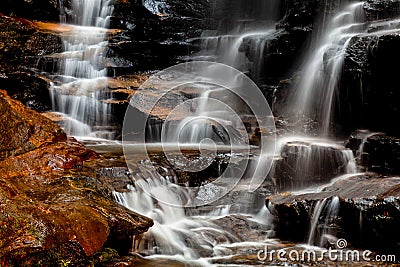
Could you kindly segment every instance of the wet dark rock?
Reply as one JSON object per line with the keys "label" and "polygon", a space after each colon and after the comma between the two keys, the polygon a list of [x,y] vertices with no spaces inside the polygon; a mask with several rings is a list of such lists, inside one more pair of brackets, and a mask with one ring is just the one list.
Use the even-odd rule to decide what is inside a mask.
{"label": "wet dark rock", "polygon": [[336,1],[332,0],[324,1],[315,0],[297,1],[285,0],[284,3],[286,9],[284,17],[282,21],[280,22],[280,26],[289,27],[291,28],[296,27],[312,27],[316,21],[319,21],[336,9],[340,5],[340,1]]}
{"label": "wet dark rock", "polygon": [[[45,21],[60,22],[60,14],[66,13],[68,10],[67,6],[70,6],[70,0],[12,0],[5,0],[0,2],[0,13],[35,20]],[[63,6],[60,6],[61,2]]]}
{"label": "wet dark rock", "polygon": [[127,61],[131,62],[130,67],[120,68],[110,68],[110,75],[118,75],[130,73],[137,71],[160,69],[170,66],[182,61],[180,58],[187,56],[196,48],[187,39],[199,36],[205,26],[209,6],[207,1],[191,1],[183,3],[175,0],[167,0],[163,1],[117,1],[114,6],[114,11],[111,20],[111,27],[124,30],[110,41],[110,45],[108,57],[113,58],[122,58]]}
{"label": "wet dark rock", "polygon": [[352,157],[352,152],[340,146],[321,144],[304,141],[292,141],[285,144],[281,151],[280,158],[276,159],[272,170],[269,175],[269,179],[272,179],[278,191],[296,190],[310,186],[324,183],[339,175],[346,173],[348,164]]}
{"label": "wet dark rock", "polygon": [[215,224],[225,229],[229,229],[233,235],[239,239],[239,241],[246,242],[250,240],[259,240],[262,234],[266,235],[266,232],[269,230],[267,226],[254,221],[249,220],[246,216],[242,215],[230,215],[214,220]]}
{"label": "wet dark rock", "polygon": [[107,56],[113,61],[122,61],[129,62],[129,64],[120,65],[120,64],[108,67],[108,71],[109,75],[114,77],[116,76],[134,73],[138,71],[145,71],[164,68],[178,63],[177,56],[188,55],[191,46],[192,45],[184,41],[175,41],[171,40],[167,41],[161,40],[162,41],[143,40],[132,37],[132,40],[124,41],[116,40],[116,42],[111,41]]}
{"label": "wet dark rock", "polygon": [[21,101],[25,106],[36,111],[41,112],[47,111],[51,109],[51,102],[49,92],[50,83],[48,79],[35,73],[31,71],[25,70],[27,71],[20,71],[5,73],[0,76],[0,80],[1,88],[7,91],[10,96],[14,99]]}
{"label": "wet dark rock", "polygon": [[349,134],[355,130],[363,128],[378,132],[384,132],[390,135],[400,136],[400,128],[399,124],[393,122],[397,120],[400,115],[398,104],[400,100],[400,92],[398,89],[398,84],[397,71],[387,62],[397,62],[400,58],[400,54],[398,48],[400,44],[400,35],[397,33],[390,33],[353,37],[347,49],[347,54],[345,58],[342,77],[340,78],[338,101],[335,105],[335,121],[339,132]]}
{"label": "wet dark rock", "polygon": [[400,174],[400,139],[398,138],[388,136],[378,133],[371,133],[367,131],[357,131],[351,135],[346,146],[352,149],[355,154],[358,158],[358,163],[367,169],[366,170],[388,175],[395,175]]}
{"label": "wet dark rock", "polygon": [[[196,187],[200,186],[206,183],[211,182],[223,174],[229,162],[229,157],[222,154],[214,156],[201,155],[193,151],[182,151],[191,164],[190,166],[187,165],[183,166],[182,157],[177,153],[174,155],[169,155],[168,159],[163,155],[157,153],[150,155],[150,159],[155,163],[158,173],[165,177],[171,177],[176,180],[176,183],[183,186]],[[200,166],[207,167],[200,171],[192,172],[186,169],[197,168]]]}
{"label": "wet dark rock", "polygon": [[380,20],[397,17],[400,11],[400,1],[396,0],[368,0],[364,5],[363,7],[365,11],[366,15],[366,17],[370,20]]}
{"label": "wet dark rock", "polygon": [[365,175],[356,175],[347,179],[340,179],[319,192],[294,195],[283,194],[267,198],[267,206],[275,217],[275,228],[277,236],[284,239],[302,242],[307,241],[310,229],[312,215],[318,202],[328,199],[327,204],[335,197],[339,197],[339,210],[337,216],[327,219],[332,220],[330,226],[326,225],[326,210],[322,210],[316,229],[319,233],[328,227],[339,238],[344,238],[349,242],[350,246],[384,252],[397,253],[400,234],[397,225],[400,219],[399,207],[400,191],[400,178],[382,178],[377,175]]}
{"label": "wet dark rock", "polygon": [[0,38],[0,59],[7,64],[1,66],[1,69],[8,69],[4,66],[9,66],[14,71],[18,68],[23,67],[27,68],[36,67],[39,58],[44,55],[51,54],[62,51],[61,42],[60,37],[51,33],[43,31],[30,21],[25,19],[13,18],[4,16],[0,16],[0,27],[1,31]]}
{"label": "wet dark rock", "polygon": [[51,109],[50,98],[48,92],[50,85],[49,81],[37,72],[32,70],[37,67],[37,64],[41,62],[41,58],[46,55],[62,51],[60,37],[57,35],[40,29],[36,24],[24,19],[18,19],[0,15],[0,27],[1,31],[0,38],[0,59],[2,63],[0,67],[0,88],[7,90],[12,97],[21,101],[28,107],[40,112],[46,111]]}

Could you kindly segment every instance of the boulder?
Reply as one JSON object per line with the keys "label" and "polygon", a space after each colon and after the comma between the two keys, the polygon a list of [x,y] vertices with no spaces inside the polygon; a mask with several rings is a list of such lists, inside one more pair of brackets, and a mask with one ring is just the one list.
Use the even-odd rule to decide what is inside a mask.
{"label": "boulder", "polygon": [[1,154],[0,163],[0,256],[3,266],[58,266],[63,263],[86,267],[89,263],[98,262],[108,253],[113,257],[127,254],[131,247],[133,237],[146,231],[152,224],[151,220],[121,207],[114,202],[110,185],[99,180],[95,169],[88,172],[82,166],[85,161],[95,159],[98,155],[73,139],[68,139],[59,126],[36,112],[25,108],[22,103],[10,98],[5,91],[0,91],[0,108],[1,112],[0,149]]}
{"label": "boulder", "polygon": [[352,134],[347,142],[346,146],[352,149],[355,154],[358,158],[358,163],[368,171],[376,172],[381,174],[390,175],[396,175],[400,174],[400,139],[398,138],[388,136],[384,134],[358,130]]}
{"label": "boulder", "polygon": [[48,119],[31,110],[27,109],[19,102],[10,98],[5,91],[0,91],[0,110],[2,111],[0,115],[1,119],[0,134],[0,160],[12,156],[16,156],[45,146],[46,145],[66,140],[66,136],[62,129],[53,123]]}
{"label": "boulder", "polygon": [[322,184],[328,182],[333,178],[346,173],[352,169],[355,165],[352,151],[334,143],[327,144],[317,140],[288,140],[280,149],[280,153],[274,163],[273,168],[268,177],[274,182],[277,191],[281,192],[291,190],[299,190],[314,185]]}
{"label": "boulder", "polygon": [[400,179],[395,177],[385,178],[371,174],[344,176],[337,179],[329,185],[309,193],[285,194],[268,197],[266,202],[267,206],[275,218],[275,230],[278,238],[302,242],[308,241],[310,237],[310,230],[313,229],[313,237],[319,237],[318,245],[327,243],[326,238],[333,235],[338,238],[344,238],[349,242],[349,246],[388,253],[397,253],[400,234],[397,225],[400,221],[399,203],[400,197]]}
{"label": "boulder", "polygon": [[0,255],[4,262],[10,265],[18,265],[35,264],[41,266],[54,266],[59,265],[61,261],[70,261],[73,265],[86,266],[97,253],[106,248],[115,249],[120,255],[126,255],[131,248],[133,236],[145,232],[152,224],[151,220],[127,210],[117,205],[112,199],[110,190],[96,178],[89,177],[75,173],[71,174],[57,175],[39,175],[21,176],[10,179],[1,178],[0,198],[1,204],[0,212],[4,226],[0,231],[1,240],[0,247]]}

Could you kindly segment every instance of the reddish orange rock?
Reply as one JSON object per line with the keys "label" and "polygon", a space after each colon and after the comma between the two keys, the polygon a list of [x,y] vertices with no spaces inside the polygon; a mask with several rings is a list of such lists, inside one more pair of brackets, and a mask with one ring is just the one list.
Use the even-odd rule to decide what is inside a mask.
{"label": "reddish orange rock", "polygon": [[18,101],[11,99],[5,91],[0,90],[0,160],[8,157],[22,154],[28,152],[46,145],[62,141],[66,141],[67,137],[60,127],[48,119],[42,116],[36,112],[28,109],[21,103]]}

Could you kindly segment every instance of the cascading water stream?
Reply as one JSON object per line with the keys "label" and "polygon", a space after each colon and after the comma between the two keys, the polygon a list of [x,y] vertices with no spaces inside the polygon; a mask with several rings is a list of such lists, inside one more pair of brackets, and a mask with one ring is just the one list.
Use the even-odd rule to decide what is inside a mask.
{"label": "cascading water stream", "polygon": [[[205,182],[195,196],[186,193],[178,188],[173,182],[178,181],[180,177],[169,177],[146,172],[146,163],[142,162],[139,177],[127,193],[114,193],[115,199],[123,206],[154,219],[154,225],[144,236],[138,245],[134,246],[134,251],[150,258],[159,257],[170,258],[187,263],[196,263],[205,266],[209,266],[213,257],[232,255],[232,247],[239,247],[247,241],[222,226],[218,221],[236,212],[241,211],[242,221],[250,222],[257,221],[258,229],[265,231],[271,230],[269,216],[262,197],[259,200],[261,204],[255,203],[255,193],[248,192],[250,178],[242,185],[243,189],[235,189],[234,196],[240,197],[243,203],[248,199],[248,205],[242,204],[240,210],[228,202],[233,196],[228,195],[225,200],[218,200],[218,204],[205,207],[205,211],[183,207],[187,204],[196,200],[207,201],[213,194],[217,194],[221,187]],[[224,88],[206,83],[199,87],[200,97],[188,105],[175,108],[165,121],[180,121],[166,126],[160,134],[159,129],[150,129],[151,135],[146,137],[146,142],[159,142],[159,138],[152,137],[161,135],[161,141],[162,145],[173,144],[197,144],[200,151],[205,147],[214,145],[214,149],[226,145],[230,146],[230,151],[235,150],[232,145],[242,144],[248,148],[248,141],[240,140],[225,139],[225,135],[232,138],[231,133],[246,132],[242,124],[235,124],[246,111],[242,107],[242,113],[238,114],[231,109],[226,107],[226,103],[236,106],[241,106],[240,98]],[[204,38],[204,42],[211,45],[205,45],[203,50],[199,55],[213,54],[220,58],[216,61],[240,68],[246,57],[244,52],[240,50],[244,39],[249,38],[257,42],[257,65],[262,65],[263,50],[266,45],[269,35],[273,33],[271,20],[277,17],[272,15],[265,19],[269,28],[257,27],[234,29],[237,21],[233,21],[232,28],[225,36]],[[268,3],[275,4],[280,1],[272,0],[258,1],[267,13],[276,13]],[[261,248],[267,236],[259,234],[257,239],[250,240]],[[226,77],[227,82],[232,83],[232,87],[239,87],[243,84],[234,77]],[[179,120],[174,120],[181,114],[191,114]],[[256,8],[257,17],[266,15]],[[205,69],[209,71],[213,77],[216,72],[212,69]],[[233,151],[228,157],[237,157]],[[226,4],[232,4],[231,1],[222,1]],[[261,72],[260,67],[255,67],[257,72]],[[238,167],[242,172],[243,167],[238,163]],[[242,19],[243,14],[239,14],[238,18]],[[231,38],[231,33],[236,36]],[[186,169],[189,164],[184,164]],[[224,132],[225,128],[230,130]],[[228,181],[232,182],[233,177]]]}
{"label": "cascading water stream", "polygon": [[323,244],[329,242],[335,243],[330,240],[334,238],[336,234],[331,229],[335,219],[339,211],[340,205],[340,201],[338,197],[335,197],[331,199],[324,199],[316,203],[311,219],[311,223],[307,243],[310,245],[314,245],[322,247],[326,244]]}
{"label": "cascading water stream", "polygon": [[[223,208],[217,207],[211,209],[203,212],[195,212],[199,215],[193,216],[189,216],[190,210],[181,207],[187,197],[184,193],[180,192],[178,188],[167,179],[160,176],[156,177],[146,170],[146,166],[143,164],[140,174],[149,179],[136,182],[135,186],[129,186],[129,192],[123,193],[113,192],[114,196],[117,202],[126,207],[134,211],[154,219],[154,226],[137,242],[133,248],[134,251],[151,259],[162,258],[173,259],[181,262],[203,266],[210,266],[210,260],[216,257],[225,255],[226,246],[238,246],[248,240],[243,240],[217,222],[218,220],[229,214],[229,205]],[[242,220],[256,221],[260,224],[259,228],[269,230],[269,213],[265,207],[256,214],[245,216]],[[155,194],[168,203],[155,200],[148,192]],[[261,247],[265,237],[260,236],[259,240],[252,240]],[[174,202],[176,206],[169,204]]]}
{"label": "cascading water stream", "polygon": [[[279,0],[254,0],[251,5],[244,1],[236,1],[216,0],[214,3],[214,13],[218,13],[220,9],[225,10],[229,9],[230,14],[229,18],[224,17],[216,31],[205,31],[200,39],[201,43],[201,50],[198,54],[191,58],[191,60],[201,60],[214,61],[229,65],[243,72],[251,72],[254,79],[257,80],[261,77],[265,62],[264,57],[264,53],[268,46],[268,42],[273,39],[274,35],[277,31],[275,28],[275,24],[279,18],[280,8],[281,4]],[[252,55],[250,61],[247,50],[250,50]]]}
{"label": "cascading water stream", "polygon": [[333,102],[334,95],[338,82],[340,78],[346,49],[352,37],[365,32],[366,27],[363,9],[363,2],[357,2],[348,5],[331,19],[324,30],[322,36],[315,37],[317,45],[311,49],[304,65],[303,78],[296,87],[295,92],[291,98],[287,107],[287,114],[301,118],[305,117],[317,119],[321,124],[321,134],[327,137],[332,116]]}
{"label": "cascading water stream", "polygon": [[62,39],[64,49],[63,53],[59,55],[60,61],[59,71],[60,81],[54,83],[50,91],[53,110],[62,114],[63,118],[62,126],[66,132],[70,135],[81,137],[94,137],[112,139],[114,133],[110,131],[111,117],[111,113],[110,106],[102,100],[109,98],[106,92],[107,84],[105,62],[105,55],[108,41],[106,42],[108,21],[113,9],[110,0],[84,0],[86,1],[73,0],[71,4],[74,16],[73,21],[73,31]]}
{"label": "cascading water stream", "polygon": [[[191,264],[210,265],[214,257],[233,256],[232,247],[239,246],[245,242],[229,230],[216,223],[219,219],[231,216],[234,212],[231,205],[223,202],[205,212],[201,211],[193,212],[187,208],[181,207],[194,198],[174,186],[179,177],[155,176],[146,173],[146,166],[144,162],[140,172],[143,177],[129,187],[129,192],[121,193],[114,192],[114,197],[121,205],[152,218],[155,224],[134,246],[134,251],[149,258],[168,258]],[[331,114],[333,97],[340,74],[346,49],[352,37],[364,33],[366,29],[361,11],[363,3],[356,3],[348,6],[337,14],[330,22],[325,34],[321,37],[315,54],[311,56],[305,65],[305,79],[300,83],[297,98],[289,108],[304,116],[319,115],[323,125],[322,133],[327,134]],[[295,136],[281,138],[276,155],[279,159],[285,157],[284,153],[295,155],[295,159],[289,161],[297,179],[308,180],[312,175],[321,179],[312,186],[318,185],[352,177],[357,171],[356,161],[352,151],[331,140]],[[272,27],[272,23],[266,23],[267,27],[261,28],[244,26],[247,22],[243,20],[243,24],[224,32],[206,33],[202,39],[203,51],[192,59],[209,59],[228,64],[243,71],[251,70],[256,73],[262,73],[263,55],[269,40],[276,31]],[[191,115],[168,127],[166,134],[167,138],[160,143],[171,144],[198,144],[208,138],[215,141],[212,137],[217,131],[213,123],[238,128],[236,124],[229,124],[234,120],[227,116],[220,116],[225,110],[218,105],[214,105],[212,96],[219,93],[226,94],[224,89],[205,86],[200,94],[200,101],[190,104]],[[313,208],[308,238],[304,241],[311,245],[324,246],[336,238],[335,220],[339,214],[340,202],[338,197],[318,201]],[[263,229],[272,230],[269,224],[269,214],[264,208],[257,214],[247,214],[247,221],[260,219],[266,222]],[[250,42],[255,47],[257,60],[250,62],[243,49]],[[268,242],[268,235],[263,235],[251,240],[259,246]],[[307,188],[308,193],[320,192],[322,187]],[[206,190],[205,195],[219,188],[210,186]],[[157,200],[149,195],[157,196],[166,202]],[[215,145],[225,145],[222,139]],[[241,191],[238,198],[245,196]],[[247,243],[245,246],[253,247]]]}

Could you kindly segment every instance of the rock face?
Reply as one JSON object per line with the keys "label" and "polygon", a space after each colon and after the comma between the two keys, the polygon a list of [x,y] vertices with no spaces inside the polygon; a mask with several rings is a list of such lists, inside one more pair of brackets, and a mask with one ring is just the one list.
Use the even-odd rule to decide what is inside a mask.
{"label": "rock face", "polygon": [[0,91],[1,128],[0,133],[0,221],[2,225],[0,229],[0,257],[4,266],[57,266],[64,262],[69,262],[74,265],[86,266],[90,263],[99,262],[109,248],[116,253],[126,254],[131,247],[133,236],[145,232],[152,224],[151,220],[120,207],[113,201],[111,189],[94,175],[88,176],[81,167],[86,160],[95,159],[98,155],[72,139],[68,139],[61,129],[48,119],[31,110],[26,109],[21,103],[8,97],[5,91]]}
{"label": "rock face", "polygon": [[32,68],[36,68],[38,63],[44,55],[53,54],[62,50],[60,37],[54,34],[37,27],[37,25],[27,20],[8,17],[0,15],[0,27],[1,31],[0,38],[0,59],[2,63],[0,67],[0,88],[7,90],[12,97],[21,101],[27,106],[41,112],[51,109],[51,103],[48,91],[50,84],[49,80],[44,77],[36,71],[32,71]]}
{"label": "rock face", "polygon": [[[382,178],[372,175],[356,175],[339,179],[331,185],[318,192],[295,195],[280,195],[267,198],[267,206],[275,217],[276,231],[277,236],[284,239],[302,242],[309,240],[310,236],[310,230],[313,229],[313,236],[321,239],[316,244],[326,244],[327,240],[323,238],[332,235],[346,239],[352,247],[364,248],[394,253],[398,252],[398,240],[400,236],[400,232],[396,226],[400,222],[399,203],[400,192],[399,187],[399,178]],[[334,198],[336,203],[334,213],[332,205]]]}
{"label": "rock face", "polygon": [[370,20],[380,20],[397,17],[400,11],[400,2],[396,0],[392,1],[391,1],[370,0],[366,1],[364,5],[364,9],[366,13],[367,18]]}
{"label": "rock face", "polygon": [[118,75],[136,71],[160,69],[173,65],[179,62],[179,58],[189,55],[194,48],[188,41],[188,39],[200,35],[205,24],[209,6],[207,1],[186,1],[184,5],[181,1],[176,0],[156,1],[122,1],[116,1],[114,7],[114,11],[110,27],[124,30],[121,33],[111,40],[109,48],[108,57],[113,58],[117,58],[116,63],[119,61],[124,64],[118,64],[110,69],[110,75]]}
{"label": "rock face", "polygon": [[381,131],[396,136],[400,135],[400,127],[397,123],[393,123],[400,115],[398,105],[400,98],[400,93],[398,86],[397,74],[394,68],[392,68],[388,62],[397,62],[400,58],[400,53],[397,48],[400,44],[400,33],[394,33],[382,34],[354,37],[348,47],[343,70],[343,74],[340,83],[337,110],[337,115],[336,120],[337,124],[342,126],[341,132],[349,133],[360,128],[365,128],[374,131]]}
{"label": "rock face", "polygon": [[6,0],[0,2],[0,12],[8,15],[12,15],[29,19],[36,20],[58,22],[60,21],[60,14],[68,12],[68,7],[70,4],[71,0],[60,0],[62,1],[54,0]]}
{"label": "rock face", "polygon": [[326,183],[333,178],[346,173],[353,167],[355,168],[355,164],[351,150],[346,149],[339,145],[322,143],[322,142],[307,140],[302,141],[296,140],[290,140],[282,146],[280,153],[280,157],[275,160],[273,169],[269,176],[276,186],[276,191],[281,192],[291,190],[297,190],[311,186]]}
{"label": "rock face", "polygon": [[357,131],[352,134],[347,142],[347,147],[353,150],[354,154],[358,156],[358,163],[366,168],[366,170],[388,175],[396,175],[400,174],[400,139],[382,134],[378,133],[371,133],[367,131]]}
{"label": "rock face", "polygon": [[66,140],[66,136],[60,128],[56,126],[48,119],[38,115],[36,112],[26,109],[21,103],[10,98],[5,91],[0,91],[0,107],[1,111],[0,143],[1,159],[7,158],[11,156],[16,156],[53,143]]}

